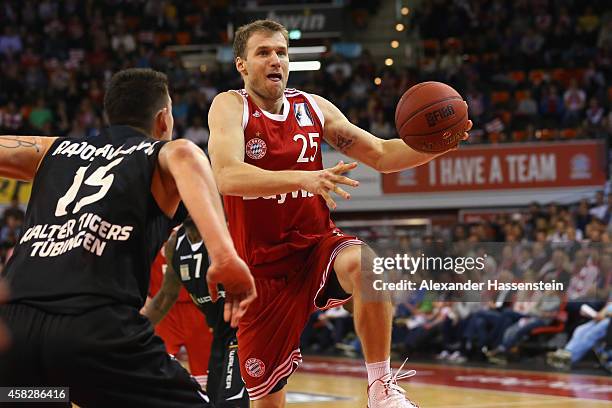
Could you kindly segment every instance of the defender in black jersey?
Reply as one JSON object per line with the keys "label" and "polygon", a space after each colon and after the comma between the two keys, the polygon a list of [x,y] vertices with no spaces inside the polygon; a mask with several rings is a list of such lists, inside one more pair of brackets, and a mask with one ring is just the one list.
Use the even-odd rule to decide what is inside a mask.
{"label": "defender in black jersey", "polygon": [[240,367],[238,357],[238,346],[236,338],[236,330],[224,321],[223,315],[225,291],[221,288],[218,293],[220,298],[217,302],[212,302],[207,283],[207,273],[209,258],[201,237],[192,219],[188,216],[180,229],[172,234],[165,247],[165,254],[167,262],[167,269],[160,289],[154,298],[146,304],[143,313],[154,325],[160,322],[177,300],[182,285],[186,288],[192,299],[205,316],[209,327],[213,329],[213,341],[208,370],[207,392],[212,402],[219,408],[249,408],[249,398],[240,374]]}
{"label": "defender in black jersey", "polygon": [[222,208],[207,158],[196,146],[186,141],[171,141],[173,119],[166,75],[151,70],[131,69],[117,73],[111,80],[104,100],[105,112],[111,126],[97,136],[81,139],[10,136],[0,137],[0,176],[34,181],[21,236],[4,274],[10,287],[9,304],[1,307],[0,312],[12,334],[12,346],[0,359],[0,386],[69,386],[71,400],[84,407],[202,407],[211,406],[199,386],[177,362],[169,357],[161,340],[155,336],[150,322],[139,313],[147,293],[151,262],[177,220],[180,200],[195,214],[194,220],[206,243],[211,259],[208,280],[214,284],[223,283],[226,289],[227,318],[235,325],[255,295],[253,279],[244,263],[236,254],[222,214]]}

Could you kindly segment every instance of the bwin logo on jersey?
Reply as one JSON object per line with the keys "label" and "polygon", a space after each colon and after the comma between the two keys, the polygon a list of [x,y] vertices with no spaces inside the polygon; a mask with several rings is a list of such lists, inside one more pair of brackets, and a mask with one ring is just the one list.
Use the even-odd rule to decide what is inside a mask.
{"label": "bwin logo on jersey", "polygon": [[300,127],[310,126],[314,126],[313,120],[307,105],[303,102],[298,103],[294,103],[294,113],[297,121]]}

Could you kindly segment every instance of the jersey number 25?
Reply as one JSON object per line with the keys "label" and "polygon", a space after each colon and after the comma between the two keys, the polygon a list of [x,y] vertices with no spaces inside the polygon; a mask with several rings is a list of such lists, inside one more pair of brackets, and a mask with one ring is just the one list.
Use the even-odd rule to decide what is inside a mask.
{"label": "jersey number 25", "polygon": [[[303,162],[312,162],[315,160],[318,149],[318,144],[317,140],[319,137],[319,133],[308,133],[308,140],[304,135],[300,134],[296,134],[293,138],[294,141],[298,141],[298,140],[302,142],[302,146],[300,154],[297,160],[298,163]],[[306,150],[308,146],[315,149],[314,153],[311,157],[306,157]]]}

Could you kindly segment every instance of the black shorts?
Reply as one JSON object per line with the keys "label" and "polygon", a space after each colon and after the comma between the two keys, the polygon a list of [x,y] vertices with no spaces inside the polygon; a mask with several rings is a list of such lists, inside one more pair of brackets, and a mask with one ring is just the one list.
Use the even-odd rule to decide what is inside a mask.
{"label": "black shorts", "polygon": [[51,314],[24,304],[13,304],[0,307],[0,313],[12,333],[12,343],[8,351],[0,356],[0,381],[2,386],[69,386],[70,399],[81,407],[112,407],[129,406],[170,408],[177,407],[213,407],[199,385],[180,364],[168,354],[161,339],[155,336],[150,322],[135,308],[117,305],[100,307],[78,315]]}
{"label": "black shorts", "polygon": [[214,336],[208,370],[207,391],[216,408],[249,408],[249,397],[240,373],[240,365],[238,357],[238,348],[235,329],[230,331],[224,335]]}

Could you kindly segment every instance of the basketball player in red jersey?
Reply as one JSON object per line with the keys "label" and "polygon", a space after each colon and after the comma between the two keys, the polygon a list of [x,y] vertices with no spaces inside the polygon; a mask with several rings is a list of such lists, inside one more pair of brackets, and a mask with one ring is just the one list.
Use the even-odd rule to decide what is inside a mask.
{"label": "basketball player in red jersey", "polygon": [[[183,345],[187,352],[190,373],[205,390],[206,388],[207,374],[213,338],[204,316],[193,302],[186,289],[181,285],[176,301],[162,320],[155,324],[155,332],[164,342],[169,354],[176,356]],[[149,289],[149,298],[153,298],[161,288],[164,274],[167,268],[167,261],[164,254],[165,244],[157,255],[151,267],[151,277]]]}
{"label": "basketball player in red jersey", "polygon": [[373,251],[359,239],[344,234],[331,222],[329,208],[336,208],[332,192],[347,200],[350,196],[340,185],[356,187],[359,183],[342,175],[358,165],[341,163],[331,168],[323,169],[320,146],[323,140],[347,155],[381,172],[393,172],[424,164],[436,156],[414,151],[401,140],[382,140],[351,124],[333,104],[321,97],[286,87],[289,70],[287,29],[275,22],[263,19],[242,27],[235,33],[234,48],[236,67],[246,84],[243,90],[222,93],[215,98],[209,113],[210,140],[209,151],[217,184],[223,196],[231,234],[239,254],[248,264],[255,278],[258,296],[239,323],[238,340],[242,375],[255,408],[284,407],[286,380],[301,361],[299,337],[313,310],[340,305],[352,297],[356,330],[362,342],[368,373],[368,407],[373,408],[416,407],[397,384],[397,380],[414,375],[414,371],[398,376],[390,371],[391,302],[385,299],[375,303],[365,292],[367,278],[371,278]]}

